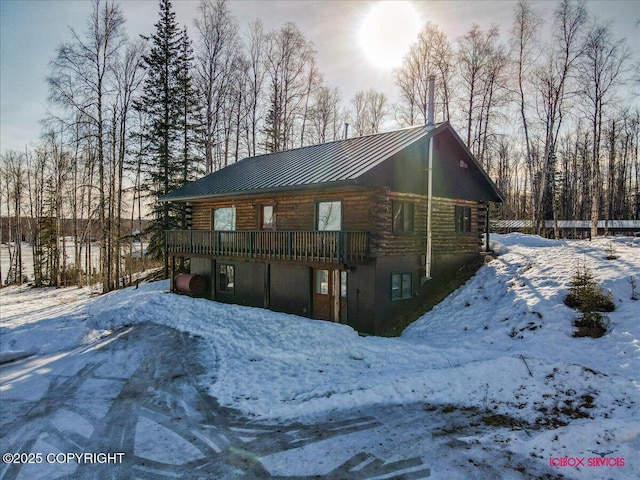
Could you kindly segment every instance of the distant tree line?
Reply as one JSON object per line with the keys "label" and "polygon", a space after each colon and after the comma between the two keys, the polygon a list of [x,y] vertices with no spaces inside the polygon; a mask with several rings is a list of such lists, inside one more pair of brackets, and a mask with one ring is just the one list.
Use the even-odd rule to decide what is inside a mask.
{"label": "distant tree line", "polygon": [[428,22],[395,73],[402,99],[395,109],[398,124],[409,125],[425,122],[427,117],[427,83],[430,75],[437,77],[436,107],[438,120],[451,122],[464,136],[466,144],[504,193],[507,201],[498,209],[502,218],[530,218],[541,232],[544,219],[590,219],[595,236],[598,219],[638,219],[640,214],[640,167],[638,153],[640,118],[637,99],[640,85],[640,65],[623,39],[617,39],[611,26],[590,17],[583,1],[560,0],[549,20],[550,39],[542,40],[545,20],[529,1],[521,0],[514,7],[508,42],[501,39],[498,25],[483,31],[476,23],[461,37],[451,42],[438,26]]}
{"label": "distant tree line", "polygon": [[[427,123],[429,76],[436,76],[436,121],[450,121],[507,198],[498,208],[499,217],[532,219],[542,229],[542,219],[597,219],[640,218],[640,171],[639,158],[640,110],[629,102],[640,89],[640,68],[625,41],[616,38],[610,26],[590,17],[583,1],[560,0],[549,22],[550,39],[542,40],[545,18],[526,0],[514,4],[512,24],[505,39],[496,25],[484,30],[474,23],[461,38],[451,39],[435,24],[427,23],[394,73],[400,101],[392,105],[383,93],[370,88],[345,101],[339,88],[326,83],[316,63],[317,50],[293,22],[267,32],[259,19],[250,24],[243,35],[225,0],[201,0],[192,32],[177,23],[170,0],[160,0],[155,31],[139,38],[127,38],[123,13],[117,3],[96,0],[86,24],[57,49],[48,78],[52,113],[43,122],[43,135],[35,147],[24,152],[7,151],[1,154],[0,171],[3,211],[13,242],[9,244],[11,268],[1,274],[3,283],[22,282],[21,218],[29,217],[33,231],[34,282],[39,285],[86,284],[99,278],[104,293],[120,286],[133,272],[123,271],[122,250],[132,244],[131,230],[122,228],[125,215],[129,225],[142,225],[142,217],[150,214],[148,254],[163,263],[167,275],[163,230],[187,227],[188,215],[184,208],[156,201],[175,188],[245,157],[341,139],[349,123],[349,136],[373,134],[381,130]],[[71,236],[64,235],[61,226],[66,219],[76,226]],[[99,268],[91,268],[92,249],[99,248]],[[66,241],[73,244],[74,259],[66,259]]]}

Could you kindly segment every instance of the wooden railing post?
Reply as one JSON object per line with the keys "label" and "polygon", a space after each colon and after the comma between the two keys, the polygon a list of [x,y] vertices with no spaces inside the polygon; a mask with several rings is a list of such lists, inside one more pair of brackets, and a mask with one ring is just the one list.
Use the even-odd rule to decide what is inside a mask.
{"label": "wooden railing post", "polygon": [[362,261],[368,261],[370,232],[332,231],[223,231],[201,230],[175,230],[165,232],[165,248],[168,254],[185,254],[221,256],[233,256],[241,258],[258,258],[337,263],[343,264]]}

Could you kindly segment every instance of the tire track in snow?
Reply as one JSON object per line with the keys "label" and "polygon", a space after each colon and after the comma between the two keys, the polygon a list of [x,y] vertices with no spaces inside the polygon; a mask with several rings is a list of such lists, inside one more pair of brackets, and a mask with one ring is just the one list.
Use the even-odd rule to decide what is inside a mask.
{"label": "tire track in snow", "polygon": [[[1,479],[34,478],[92,479],[97,478],[138,478],[153,479],[176,478],[274,478],[261,462],[262,458],[307,447],[323,449],[328,442],[371,430],[384,428],[384,424],[372,416],[357,413],[338,419],[323,419],[311,424],[270,425],[248,420],[238,411],[220,406],[199,382],[200,378],[217,378],[218,371],[205,371],[198,358],[209,346],[199,339],[159,325],[143,324],[113,335],[114,341],[102,339],[60,357],[55,369],[65,368],[68,362],[79,362],[86,355],[91,361],[71,375],[52,375],[48,389],[36,403],[23,403],[29,410],[3,430],[3,451],[30,452],[47,447],[51,452],[126,453],[121,464],[100,465],[91,463],[50,466],[10,465],[0,474]],[[384,461],[369,453],[361,452],[333,468],[326,478],[355,480],[368,478],[413,479],[429,477],[429,470],[419,457]]]}

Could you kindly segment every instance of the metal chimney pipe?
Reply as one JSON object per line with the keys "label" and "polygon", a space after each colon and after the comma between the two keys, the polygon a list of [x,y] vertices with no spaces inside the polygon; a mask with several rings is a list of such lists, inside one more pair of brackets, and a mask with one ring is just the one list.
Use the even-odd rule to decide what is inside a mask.
{"label": "metal chimney pipe", "polygon": [[345,123],[344,126],[344,139],[347,139],[348,137],[348,135],[349,123]]}
{"label": "metal chimney pipe", "polygon": [[[426,184],[427,205],[426,238],[425,265],[425,274],[422,280],[422,285],[432,278],[432,232],[433,178],[434,146],[434,140],[433,135],[428,135],[428,154],[425,184]],[[435,128],[434,115],[434,101],[435,79],[435,75],[430,75],[428,79],[428,101],[427,130],[431,130]]]}
{"label": "metal chimney pipe", "polygon": [[434,107],[435,85],[435,76],[431,74],[428,78],[428,98],[427,127],[435,127],[434,114]]}

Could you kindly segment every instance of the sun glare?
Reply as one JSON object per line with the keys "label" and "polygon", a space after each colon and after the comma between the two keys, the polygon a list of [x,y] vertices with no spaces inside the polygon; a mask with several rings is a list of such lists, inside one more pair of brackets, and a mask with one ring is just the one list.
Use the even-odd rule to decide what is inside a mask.
{"label": "sun glare", "polygon": [[415,40],[419,32],[421,24],[418,12],[410,1],[382,1],[374,4],[366,15],[359,29],[359,40],[361,48],[367,58],[371,63],[380,68],[391,68],[398,66],[411,45]]}

